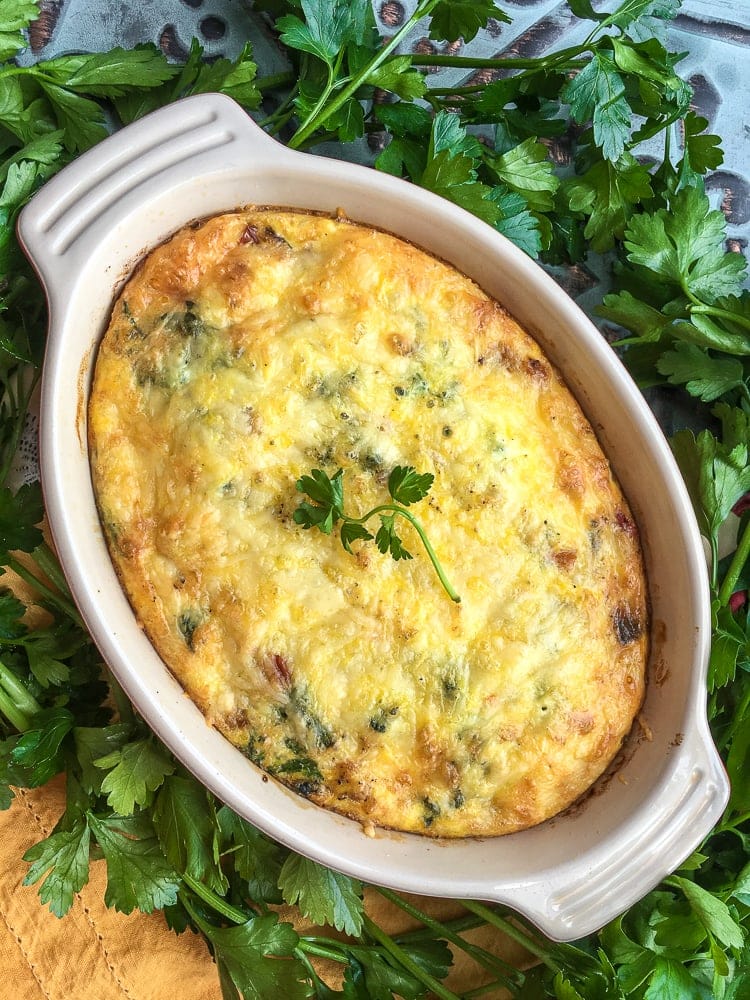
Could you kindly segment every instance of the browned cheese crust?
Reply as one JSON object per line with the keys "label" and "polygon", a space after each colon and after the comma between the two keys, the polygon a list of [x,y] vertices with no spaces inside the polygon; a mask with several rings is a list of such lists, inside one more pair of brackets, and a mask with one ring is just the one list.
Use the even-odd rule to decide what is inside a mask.
{"label": "browned cheese crust", "polygon": [[[260,767],[320,805],[364,822],[437,836],[497,835],[523,829],[555,815],[584,793],[614,758],[642,702],[648,645],[647,591],[636,525],[588,421],[537,343],[495,302],[458,271],[393,236],[342,220],[278,209],[226,214],[183,230],[147,257],[119,296],[99,353],[89,411],[91,465],[99,510],[114,563],[137,617],[165,662],[209,720]],[[430,495],[414,508],[463,602],[450,602],[409,525],[400,531],[414,558],[397,562],[368,542],[355,542],[349,555],[336,537],[295,525],[296,480],[314,468],[343,473],[346,509],[358,515],[387,500],[387,477],[397,464],[436,476]]]}

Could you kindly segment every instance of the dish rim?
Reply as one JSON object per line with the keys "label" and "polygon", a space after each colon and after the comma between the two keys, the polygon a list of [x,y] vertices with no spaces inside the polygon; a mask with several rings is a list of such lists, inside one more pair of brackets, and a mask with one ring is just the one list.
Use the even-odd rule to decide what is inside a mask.
{"label": "dish rim", "polygon": [[[685,858],[722,812],[729,792],[725,773],[710,738],[702,699],[710,636],[708,591],[702,545],[685,487],[651,410],[595,327],[542,269],[485,224],[427,191],[359,166],[290,151],[265,135],[232,101],[219,95],[203,95],[176,103],[119,132],[71,164],[40,191],[19,217],[19,236],[46,289],[51,315],[50,337],[42,385],[40,461],[51,530],[75,598],[107,663],[154,731],[213,792],[271,836],[333,868],[405,891],[491,899],[513,905],[555,939],[570,940],[598,927],[640,897]],[[460,880],[445,872],[444,850],[472,849],[475,863],[498,855],[494,841],[445,842],[379,830],[359,852],[337,849],[332,839],[335,832],[351,847],[351,821],[322,810],[266,778],[276,795],[251,783],[271,803],[260,809],[226,776],[225,758],[208,728],[198,735],[186,732],[188,716],[176,709],[176,681],[158,675],[169,693],[149,688],[134,667],[134,656],[155,656],[145,636],[135,634],[132,612],[112,593],[111,576],[88,578],[92,561],[78,562],[82,532],[101,530],[89,518],[76,517],[71,509],[76,487],[66,486],[72,416],[79,448],[85,452],[83,401],[98,336],[131,255],[112,256],[112,226],[135,246],[137,223],[174,232],[175,203],[188,191],[203,204],[216,204],[221,183],[233,191],[242,182],[250,188],[273,174],[278,191],[280,176],[341,192],[358,188],[360,203],[386,197],[393,222],[408,216],[410,230],[430,236],[427,222],[437,210],[444,225],[476,246],[470,277],[487,270],[479,257],[486,247],[494,264],[511,268],[517,285],[529,284],[580,338],[576,346],[606,379],[625,411],[634,415],[639,440],[663,461],[662,484],[679,524],[689,576],[686,589],[696,630],[690,672],[684,688],[684,741],[667,753],[656,781],[639,803],[638,818],[660,848],[660,865],[652,852],[644,876],[642,849],[633,854],[632,845],[640,840],[631,815],[620,816],[619,836],[612,832],[578,856],[528,866],[522,879],[507,865],[504,875],[471,876],[473,865],[464,859]],[[71,363],[64,357],[74,323],[80,320],[81,285],[96,272],[102,284],[101,263],[91,263],[102,253],[109,262],[107,308],[96,307],[95,338],[84,345],[79,331],[75,414],[71,414]],[[498,839],[522,838],[537,851],[566,818],[564,814],[538,827]],[[435,861],[410,874],[403,863],[415,853],[402,848],[415,837],[421,854]],[[608,438],[609,417],[594,406],[598,435]],[[100,592],[113,600],[115,628],[99,606]],[[310,809],[317,810],[316,823],[326,832],[309,835],[304,828]],[[580,384],[574,393],[591,419],[591,397]],[[133,179],[133,153],[154,162]],[[613,901],[611,890],[626,868],[630,876]],[[675,824],[690,838],[679,844],[669,828]],[[658,823],[649,825],[649,814],[662,798]],[[609,851],[626,860],[613,868],[605,856]],[[380,226],[402,235],[401,227]],[[351,218],[373,224],[352,211]],[[380,869],[384,856],[391,867]]]}

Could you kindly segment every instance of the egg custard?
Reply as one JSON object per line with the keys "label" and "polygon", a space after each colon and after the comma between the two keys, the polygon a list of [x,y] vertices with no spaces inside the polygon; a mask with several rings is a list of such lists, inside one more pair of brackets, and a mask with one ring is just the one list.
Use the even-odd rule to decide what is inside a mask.
{"label": "egg custard", "polygon": [[[97,503],[114,564],[140,623],[164,661],[208,719],[262,769],[316,803],[372,826],[446,837],[507,834],[555,816],[585,792],[616,755],[642,703],[648,642],[647,591],[636,525],[588,421],[537,343],[493,300],[457,270],[392,235],[341,219],[292,210],[236,211],[187,227],[147,257],[121,292],[99,351],[89,409],[91,463]],[[355,541],[347,553],[337,537],[295,524],[298,479],[312,470],[341,471],[349,513],[358,516],[388,500],[388,477],[397,465],[435,476],[430,494],[414,509],[462,603],[450,601],[412,528],[402,520],[399,533],[414,559],[396,561],[368,541]]]}

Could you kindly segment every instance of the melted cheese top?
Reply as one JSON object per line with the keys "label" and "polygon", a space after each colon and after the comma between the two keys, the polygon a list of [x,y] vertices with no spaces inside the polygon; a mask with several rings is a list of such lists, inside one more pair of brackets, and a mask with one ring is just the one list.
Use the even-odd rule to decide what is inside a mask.
{"label": "melted cheese top", "polygon": [[[209,719],[260,766],[313,801],[367,823],[441,836],[494,835],[527,827],[556,814],[584,792],[613,759],[642,701],[647,644],[647,596],[636,527],[588,421],[539,347],[504,310],[458,271],[390,235],[343,220],[287,211],[253,210],[221,216],[182,231],[147,257],[118,299],[98,357],[89,413],[92,470],[100,513],[116,568],[140,621],[162,657]],[[450,602],[412,528],[401,519],[398,530],[414,559],[396,562],[369,542],[355,542],[349,555],[336,538],[295,524],[296,480],[314,468],[343,473],[345,510],[357,516],[388,500],[387,477],[397,464],[436,476],[429,497],[413,507],[462,601]]]}

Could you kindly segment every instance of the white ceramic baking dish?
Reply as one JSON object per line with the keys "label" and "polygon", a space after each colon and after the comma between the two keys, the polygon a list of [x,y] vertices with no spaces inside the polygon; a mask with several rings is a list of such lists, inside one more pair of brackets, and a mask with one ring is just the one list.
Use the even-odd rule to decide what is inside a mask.
{"label": "white ceramic baking dish", "polygon": [[[704,681],[710,634],[709,602],[703,549],[683,483],[661,431],[636,387],[597,330],[543,270],[486,224],[429,192],[367,168],[289,150],[265,135],[234,102],[219,95],[201,95],[170,106],[115,134],[61,172],[37,194],[18,220],[20,237],[46,288],[51,318],[41,398],[41,470],[50,526],[75,599],[103,655],[132,701],[164,743],[222,800],[274,838],[324,864],[368,881],[411,892],[502,901],[522,912],[551,937],[567,941],[595,930],[639,899],[692,852],[722,814],[729,788],[706,723]],[[264,775],[205,721],[142,634],[110,563],[92,494],[86,440],[86,404],[97,343],[108,319],[114,294],[141,255],[188,221],[251,203],[345,212],[350,218],[391,231],[451,262],[504,304],[534,334],[561,371],[594,426],[633,507],[645,548],[654,623],[649,685],[641,719],[617,770],[578,806],[536,828],[496,839],[443,841],[379,830],[367,836],[358,824],[315,806]]]}

